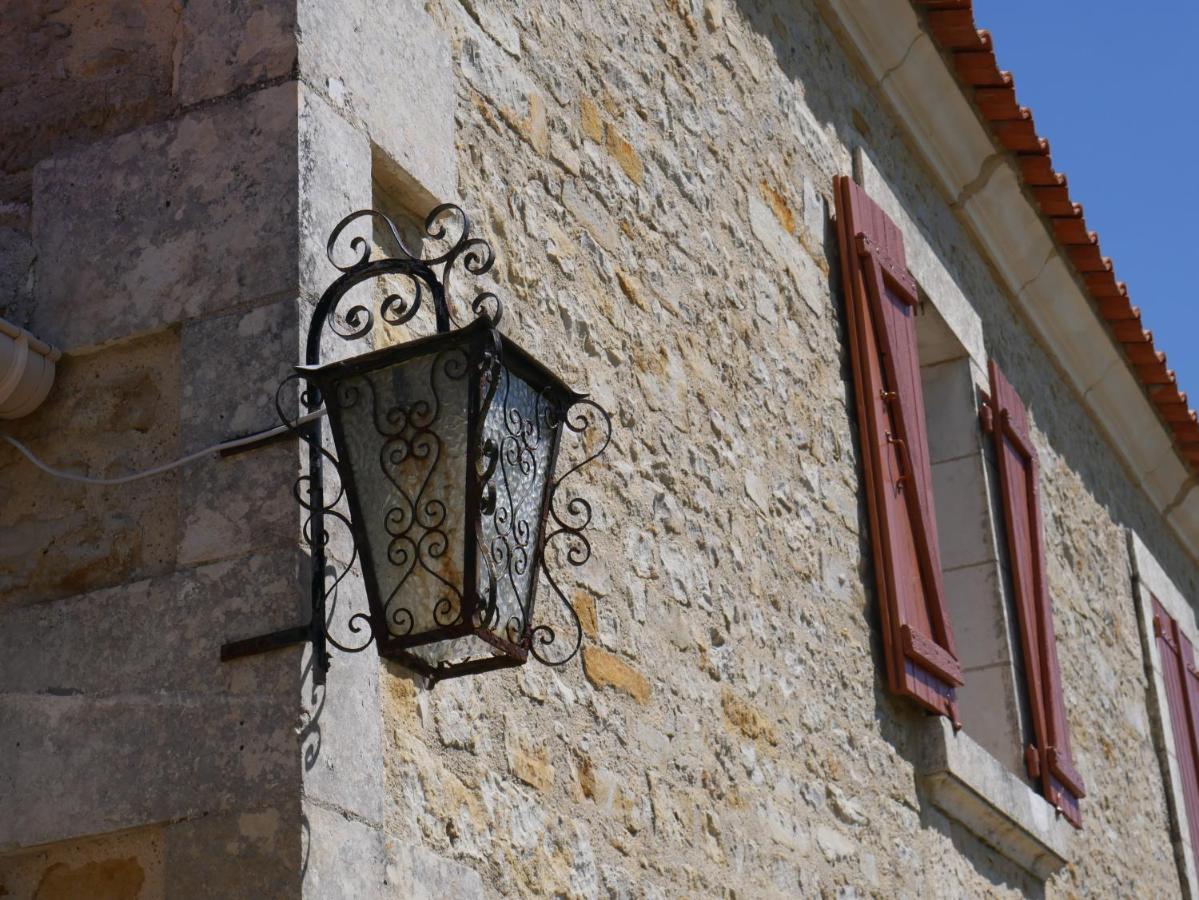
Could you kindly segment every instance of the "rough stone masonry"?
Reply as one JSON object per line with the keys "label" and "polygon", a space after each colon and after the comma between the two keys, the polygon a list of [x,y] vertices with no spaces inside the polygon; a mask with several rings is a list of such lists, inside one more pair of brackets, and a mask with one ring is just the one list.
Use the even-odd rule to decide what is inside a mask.
{"label": "rough stone masonry", "polygon": [[[409,218],[450,199],[472,212],[500,255],[490,285],[505,298],[505,331],[615,413],[615,446],[587,478],[599,519],[592,560],[569,589],[586,634],[579,660],[559,670],[535,666],[425,687],[418,678],[369,654],[337,657],[326,688],[313,686],[308,655],[297,648],[221,665],[221,642],[301,621],[308,569],[292,493],[300,448],[281,444],[119,489],[53,482],[0,445],[0,897],[754,897],[1169,896],[1181,893],[1162,777],[1153,743],[1124,529],[1133,528],[1190,597],[1199,575],[1027,328],[818,1],[579,4],[490,0],[257,0],[251,3],[66,0],[11,9],[0,67],[0,313],[65,350],[59,383],[41,411],[4,427],[52,464],[103,477],[146,467],[274,423],[274,388],[297,359],[311,303],[337,272],[324,260],[324,237],[341,216],[383,198]],[[864,149],[982,324],[987,345],[1030,405],[1042,468],[1048,574],[1075,756],[1090,788],[1069,864],[1045,883],[933,807],[918,782],[920,712],[886,693],[831,210],[832,180]]]}

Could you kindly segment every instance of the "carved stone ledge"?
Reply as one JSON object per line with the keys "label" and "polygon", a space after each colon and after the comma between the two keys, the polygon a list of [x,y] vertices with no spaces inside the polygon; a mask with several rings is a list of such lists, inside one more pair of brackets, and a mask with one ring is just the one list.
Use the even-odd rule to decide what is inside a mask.
{"label": "carved stone ledge", "polygon": [[1041,879],[1046,879],[1068,863],[1071,857],[1072,828],[1040,794],[1004,766],[963,731],[956,732],[944,717],[930,717],[923,722],[920,743],[919,779],[931,802],[944,814],[970,831],[984,843]]}

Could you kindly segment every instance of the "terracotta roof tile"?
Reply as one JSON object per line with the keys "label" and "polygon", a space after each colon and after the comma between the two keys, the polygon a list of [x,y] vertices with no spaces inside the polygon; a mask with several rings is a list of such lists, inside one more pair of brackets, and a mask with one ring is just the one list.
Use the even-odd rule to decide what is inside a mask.
{"label": "terracotta roof tile", "polygon": [[991,50],[991,36],[987,31],[978,30],[974,24],[972,8],[968,5],[955,8],[943,9],[932,9],[927,13],[928,23],[937,41],[943,48],[951,50]]}
{"label": "terracotta roof tile", "polygon": [[1174,441],[1180,455],[1199,474],[1199,416],[1190,408],[1185,394],[1179,391],[1173,371],[1168,368],[1165,354],[1154,348],[1152,333],[1142,327],[1140,310],[1130,304],[1126,285],[1115,278],[1112,261],[1101,254],[1098,236],[1087,229],[1082,207],[1071,198],[1066,177],[1053,169],[1048,141],[1037,134],[1031,111],[1019,105],[1011,74],[998,69],[989,32],[977,28],[971,0],[910,0],[919,12],[922,8],[929,32],[941,50],[951,58],[956,75],[999,144],[1013,152],[1020,174],[1067,258],[1075,267],[1092,300],[1097,315],[1105,321]]}
{"label": "terracotta roof tile", "polygon": [[962,51],[954,54],[954,65],[961,80],[967,84],[977,87],[1000,87],[1012,84],[1011,73],[999,71],[994,53],[988,49],[984,51]]}
{"label": "terracotta roof tile", "polygon": [[1023,179],[1027,184],[1037,186],[1058,186],[1066,189],[1067,181],[1065,176],[1055,172],[1052,167],[1047,144],[1043,149],[1039,149],[1033,153],[1019,156],[1018,161]]}
{"label": "terracotta roof tile", "polygon": [[1082,207],[1071,200],[1069,195],[1068,188],[1063,185],[1046,185],[1044,186],[1034,186],[1030,188],[1034,197],[1038,203],[1043,214],[1050,217],[1073,216],[1082,216]]}

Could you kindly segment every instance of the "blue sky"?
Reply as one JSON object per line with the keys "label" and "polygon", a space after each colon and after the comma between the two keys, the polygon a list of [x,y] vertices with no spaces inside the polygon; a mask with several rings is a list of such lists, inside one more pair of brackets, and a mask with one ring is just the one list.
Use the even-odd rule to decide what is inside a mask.
{"label": "blue sky", "polygon": [[1018,102],[1032,109],[1038,132],[1049,140],[1055,168],[1068,176],[1072,198],[1084,206],[1088,227],[1099,234],[1102,253],[1113,258],[1117,277],[1127,283],[1133,304],[1141,308],[1143,322],[1154,334],[1156,347],[1165,351],[1193,408],[1199,407],[1199,181],[1199,103],[1196,98],[1195,48],[1199,35],[1199,1],[1166,0],[1142,6],[1109,0],[974,0],[976,23],[991,31],[1000,68],[1013,71]]}

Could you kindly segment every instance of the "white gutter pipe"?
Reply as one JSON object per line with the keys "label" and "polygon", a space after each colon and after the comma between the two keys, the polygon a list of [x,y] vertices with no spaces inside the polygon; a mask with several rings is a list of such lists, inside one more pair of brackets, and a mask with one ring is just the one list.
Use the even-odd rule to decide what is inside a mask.
{"label": "white gutter pipe", "polygon": [[54,381],[56,362],[61,356],[61,351],[46,344],[23,329],[0,318],[0,419],[13,419],[32,413],[45,399]]}

